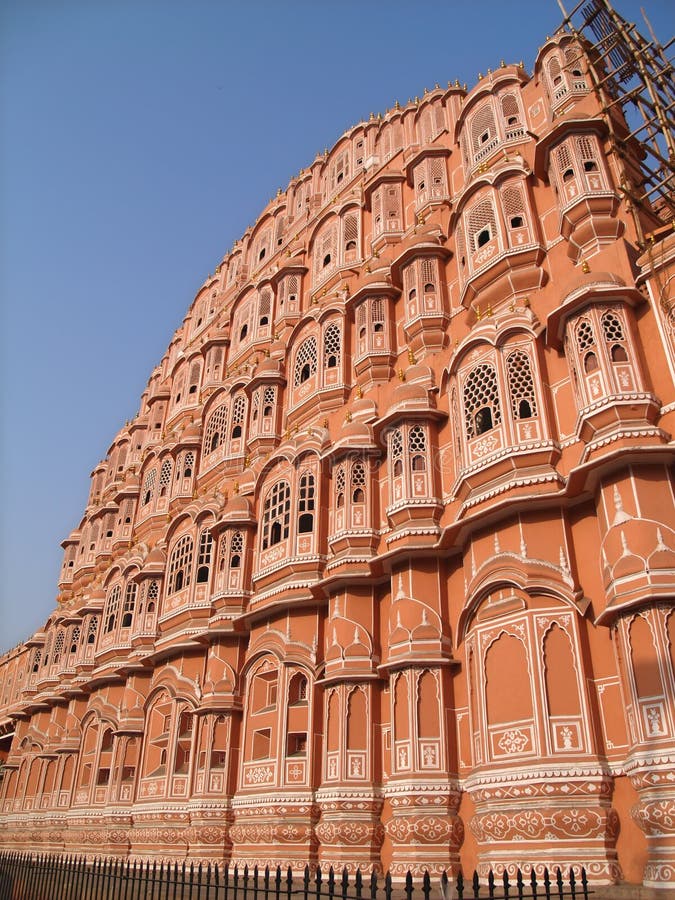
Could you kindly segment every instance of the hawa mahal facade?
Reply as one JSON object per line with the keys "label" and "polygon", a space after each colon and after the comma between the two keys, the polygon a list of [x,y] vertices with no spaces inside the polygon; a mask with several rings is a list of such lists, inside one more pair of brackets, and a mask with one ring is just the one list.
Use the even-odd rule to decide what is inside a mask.
{"label": "hawa mahal facade", "polygon": [[501,65],[469,90],[449,84],[354,127],[281,190],[203,284],[143,394],[138,415],[121,429],[92,475],[89,500],[79,525],[65,540],[57,606],[42,630],[0,660],[0,719],[4,764],[0,797],[2,846],[140,858],[324,865],[419,871],[584,865],[594,881],[675,885],[675,508],[670,470],[675,422],[675,316],[672,305],[675,234],[656,210],[627,201],[626,184],[640,184],[639,148],[618,112],[591,83],[586,57],[572,34],[560,33],[541,47],[531,77],[521,65]]}

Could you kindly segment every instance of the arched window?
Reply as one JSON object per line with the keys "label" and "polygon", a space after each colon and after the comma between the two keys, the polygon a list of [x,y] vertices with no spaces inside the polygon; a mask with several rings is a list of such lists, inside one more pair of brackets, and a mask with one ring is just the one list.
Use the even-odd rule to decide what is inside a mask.
{"label": "arched window", "polygon": [[328,324],[324,332],[324,366],[327,368],[333,368],[338,367],[340,363],[341,341],[341,333],[339,324],[335,322]]}
{"label": "arched window", "polygon": [[237,569],[241,568],[243,549],[244,544],[243,535],[241,532],[235,532],[232,536],[230,544],[230,569]]}
{"label": "arched window", "polygon": [[474,205],[468,213],[468,230],[469,242],[472,252],[476,252],[483,246],[492,240],[497,234],[496,216],[491,198],[486,197]]}
{"label": "arched window", "polygon": [[212,554],[213,539],[210,531],[206,528],[201,534],[199,544],[196,583],[208,583]]}
{"label": "arched window", "polygon": [[172,460],[169,458],[163,461],[161,468],[159,482],[159,496],[163,498],[166,494],[171,481],[172,467]]}
{"label": "arched window", "polygon": [[169,578],[168,583],[168,594],[174,594],[190,584],[193,555],[193,541],[191,535],[184,535],[177,542],[171,554],[168,569]]}
{"label": "arched window", "polygon": [[315,336],[309,336],[299,347],[295,358],[294,386],[297,387],[316,373],[317,367],[317,344]]}
{"label": "arched window", "polygon": [[507,356],[506,365],[512,414],[514,419],[523,419],[537,416],[537,409],[534,384],[529,357],[523,350],[515,350]]}
{"label": "arched window", "polygon": [[126,587],[125,596],[121,626],[123,628],[128,628],[132,625],[135,608],[138,587],[135,582],[129,582]]}
{"label": "arched window", "polygon": [[157,476],[156,469],[152,468],[147,474],[144,483],[142,494],[142,505],[146,506],[152,501]]}
{"label": "arched window", "polygon": [[298,533],[309,533],[313,531],[314,523],[315,495],[315,480],[313,474],[306,473],[301,476],[299,490],[298,517]]}
{"label": "arched window", "polygon": [[218,446],[222,443],[224,438],[227,420],[227,405],[224,403],[215,410],[209,418],[206,425],[204,440],[204,455],[208,455],[216,450]]}
{"label": "arched window", "polygon": [[345,254],[353,253],[355,255],[358,248],[358,216],[354,213],[348,213],[343,220],[343,245]]}
{"label": "arched window", "polygon": [[576,329],[576,336],[577,346],[582,359],[584,371],[588,374],[598,369],[598,364],[594,331],[591,322],[586,318],[581,318],[577,324]]}
{"label": "arched window", "polygon": [[390,433],[389,452],[389,456],[392,466],[393,475],[396,477],[402,475],[403,471],[403,443],[401,429],[395,429]]}
{"label": "arched window", "polygon": [[408,447],[411,470],[419,472],[426,471],[426,436],[423,427],[419,425],[415,425],[410,430],[408,434]]}
{"label": "arched window", "polygon": [[500,403],[499,398],[497,377],[495,369],[491,364],[483,363],[472,370],[464,385],[463,396],[467,438],[471,439],[493,428],[501,423]]}
{"label": "arched window", "polygon": [[192,451],[188,451],[184,456],[183,465],[183,477],[188,478],[192,476],[193,469],[194,465],[194,454]]}
{"label": "arched window", "polygon": [[351,481],[352,503],[363,503],[365,499],[366,473],[365,465],[362,460],[358,459],[352,462],[351,471]]}
{"label": "arched window", "polygon": [[262,549],[265,550],[283,540],[287,539],[289,534],[290,512],[290,485],[285,481],[279,481],[272,488],[268,494],[264,504],[263,513],[263,526]]}
{"label": "arched window", "polygon": [[121,585],[115,585],[109,594],[104,618],[105,622],[104,633],[107,634],[111,633],[116,627],[121,595]]}
{"label": "arched window", "polygon": [[237,439],[242,437],[242,429],[246,413],[246,402],[245,397],[240,393],[235,399],[233,405],[231,421],[232,429],[231,435],[232,439]]}
{"label": "arched window", "polygon": [[276,399],[276,388],[271,386],[265,388],[263,395],[263,418],[269,418],[272,416]]}
{"label": "arched window", "polygon": [[335,477],[335,498],[336,508],[340,508],[344,507],[345,499],[345,468],[342,464],[337,467]]}
{"label": "arched window", "polygon": [[609,354],[611,362],[628,362],[628,356],[623,326],[617,314],[613,310],[608,310],[601,316],[601,322],[604,338],[609,350]]}

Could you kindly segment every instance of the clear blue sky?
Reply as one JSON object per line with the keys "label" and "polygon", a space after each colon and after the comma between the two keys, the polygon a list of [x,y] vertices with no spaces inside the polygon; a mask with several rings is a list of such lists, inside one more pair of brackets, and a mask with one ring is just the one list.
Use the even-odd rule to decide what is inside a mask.
{"label": "clear blue sky", "polygon": [[[2,443],[0,463],[0,651],[31,635],[54,609],[63,538],[77,526],[86,501],[90,473],[125,420],[134,415],[147,380],[203,280],[275,192],[349,126],[450,78],[474,85],[478,71],[522,59],[531,71],[537,49],[562,18],[555,0],[446,2],[252,0],[236,2],[149,0],[0,0],[0,419]],[[668,0],[643,0],[661,41],[673,33],[675,4]],[[641,23],[638,1],[615,0],[620,13]]]}

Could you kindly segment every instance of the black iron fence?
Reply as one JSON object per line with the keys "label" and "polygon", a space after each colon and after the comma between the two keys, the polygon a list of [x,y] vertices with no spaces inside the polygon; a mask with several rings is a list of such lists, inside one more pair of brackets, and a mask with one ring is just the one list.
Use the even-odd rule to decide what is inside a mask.
{"label": "black iron fence", "polygon": [[346,869],[339,873],[306,867],[301,874],[279,868],[263,870],[214,865],[122,861],[103,857],[88,861],[84,856],[38,854],[0,851],[0,900],[301,900],[433,900],[479,900],[486,898],[497,900],[587,900],[590,893],[584,868],[577,879],[572,869],[565,877],[560,869],[537,878],[533,870],[526,878],[519,868],[513,881],[505,874],[497,879],[491,872],[486,882],[481,883],[476,872],[470,880],[462,876],[433,878],[427,873],[416,881],[408,871],[403,884],[395,884],[390,876],[364,875],[359,871],[350,876]]}

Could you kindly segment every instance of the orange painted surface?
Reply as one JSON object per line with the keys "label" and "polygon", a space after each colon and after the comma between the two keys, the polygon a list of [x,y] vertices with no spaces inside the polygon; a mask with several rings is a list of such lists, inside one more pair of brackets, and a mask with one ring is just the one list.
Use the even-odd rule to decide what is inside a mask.
{"label": "orange painted surface", "polygon": [[[545,43],[531,78],[520,66],[503,66],[468,92],[453,86],[355,127],[289,183],[205,281],[141,398],[139,415],[120,430],[95,471],[83,519],[65,541],[58,606],[41,632],[0,660],[0,747],[4,759],[0,845],[154,858],[389,868],[398,879],[407,871],[585,866],[595,884],[626,881],[666,887],[675,881],[675,664],[675,516],[671,483],[675,353],[671,284],[675,240],[652,211],[628,209],[618,185],[626,175],[576,46],[568,35]],[[639,251],[639,233],[655,232],[650,254]]]}

